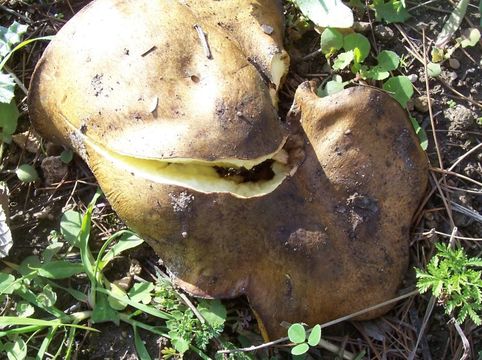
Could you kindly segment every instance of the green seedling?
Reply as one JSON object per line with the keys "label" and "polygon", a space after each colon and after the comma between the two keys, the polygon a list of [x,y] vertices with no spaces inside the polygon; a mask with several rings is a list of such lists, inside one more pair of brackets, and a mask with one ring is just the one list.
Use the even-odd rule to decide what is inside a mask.
{"label": "green seedling", "polygon": [[428,140],[427,135],[425,131],[420,125],[416,119],[412,116],[409,116],[411,122],[417,136],[418,136],[420,145],[423,150],[426,151],[428,147]]}
{"label": "green seedling", "polygon": [[21,164],[15,171],[16,174],[19,180],[25,183],[35,182],[39,177],[37,172],[35,168],[32,166],[28,164]]}
{"label": "green seedling", "polygon": [[[390,77],[392,71],[397,70],[401,63],[401,59],[395,52],[387,50],[381,51],[376,58],[378,64],[370,67],[364,64],[365,59],[370,55],[371,46],[369,40],[362,34],[355,33],[344,35],[339,31],[331,28],[327,28],[321,33],[320,47],[322,52],[329,61],[340,50],[345,50],[334,59],[332,67],[334,71],[340,71],[345,69],[351,64],[350,71],[360,79],[380,81],[387,80],[382,84],[383,89],[389,93],[399,102],[402,107],[406,108],[408,102],[413,95],[414,91],[413,86],[409,78],[405,76],[398,76]],[[328,81],[325,85],[320,87],[317,92],[319,96],[327,96],[343,90],[350,81],[342,81],[341,76],[335,75],[332,80]],[[412,118],[412,123],[416,132],[419,137],[421,146],[425,150],[428,145],[427,137],[423,129]],[[431,76],[438,76],[440,68],[435,64],[430,64],[429,71]]]}
{"label": "green seedling", "polygon": [[295,323],[290,326],[288,330],[288,338],[294,345],[291,350],[291,354],[295,356],[299,356],[304,354],[308,352],[310,348],[317,346],[321,339],[321,326],[317,325],[313,327],[307,338],[307,333],[303,325],[298,323]]}
{"label": "green seedling", "polygon": [[450,99],[445,103],[447,104],[449,108],[455,108],[457,104],[454,100]]}
{"label": "green seedling", "polygon": [[390,75],[390,71],[394,71],[399,67],[400,63],[400,58],[395,52],[387,50],[382,50],[377,57],[377,65],[367,70],[362,70],[362,77],[377,80],[383,80],[387,79]]}
{"label": "green seedling", "polygon": [[407,76],[395,76],[397,77],[392,77],[387,80],[383,85],[383,89],[389,93],[399,102],[402,107],[406,108],[407,104],[409,100],[412,96],[414,92],[412,83],[410,81]]}
{"label": "green seedling", "polygon": [[457,38],[457,42],[460,43],[460,44],[462,48],[473,47],[477,45],[481,38],[481,35],[479,29],[475,28],[470,28],[463,31],[461,37]]}
{"label": "green seedling", "polygon": [[405,2],[404,0],[388,0],[390,1],[382,0],[373,0],[373,4],[369,7],[375,11],[375,16],[377,21],[381,21],[383,20],[388,23],[402,23],[406,21],[411,16],[406,9]]}
{"label": "green seedling", "polygon": [[457,321],[462,324],[468,316],[476,325],[482,325],[482,258],[475,257],[470,259],[462,248],[451,248],[448,244],[436,243],[436,249],[437,251],[428,264],[426,270],[416,269],[417,287],[422,294],[430,290],[432,295],[438,299],[439,304],[443,306],[447,315],[451,316],[455,316]]}
{"label": "green seedling", "polygon": [[480,40],[481,36],[479,29],[475,28],[470,28],[463,31],[462,32],[460,37],[456,38],[455,45],[448,47],[444,47],[445,44],[440,47],[434,46],[432,49],[431,53],[432,63],[441,63],[451,58],[455,51],[460,47],[464,48],[476,46]]}
{"label": "green seedling", "polygon": [[433,78],[438,77],[441,73],[441,65],[437,63],[433,63],[431,62],[427,64],[427,72],[428,76]]}
{"label": "green seedling", "polygon": [[[335,70],[342,70],[348,67],[352,63],[351,71],[356,74],[362,67],[362,63],[368,56],[370,52],[371,46],[369,41],[363,34],[353,33],[343,36],[343,44],[342,48],[346,51],[341,53],[340,53],[334,61],[333,68]],[[338,36],[335,31],[337,31],[332,29],[329,31],[332,32]],[[326,32],[327,28],[323,31]],[[323,40],[323,33],[322,38]]]}
{"label": "green seedling", "polygon": [[342,33],[335,29],[331,28],[327,28],[322,32],[320,40],[320,47],[323,54],[328,58],[329,58],[338,51],[343,48],[344,40],[343,42],[344,37]]}
{"label": "green seedling", "polygon": [[61,161],[66,164],[68,164],[72,161],[73,157],[73,151],[69,149],[62,151],[62,152],[60,156]]}
{"label": "green seedling", "polygon": [[[400,58],[395,52],[387,50],[381,51],[377,57],[377,65],[370,67],[363,64],[363,63],[370,53],[371,48],[370,43],[364,35],[356,33],[349,34],[345,36],[335,29],[328,28],[324,30],[321,36],[321,50],[329,60],[338,50],[342,49],[346,51],[341,53],[335,58],[333,65],[334,70],[342,70],[346,68],[352,63],[351,71],[363,79],[382,80],[389,78],[391,71],[397,70],[400,64]],[[384,88],[388,88],[397,100],[405,107],[406,103],[403,96],[410,93],[413,94],[413,86],[407,77],[398,76],[397,80],[393,80],[385,84]]]}
{"label": "green seedling", "polygon": [[317,92],[318,96],[323,97],[328,96],[334,94],[343,90],[349,82],[343,82],[342,77],[339,75],[334,75],[332,80],[331,80],[327,82],[323,86],[323,83],[317,90]]}

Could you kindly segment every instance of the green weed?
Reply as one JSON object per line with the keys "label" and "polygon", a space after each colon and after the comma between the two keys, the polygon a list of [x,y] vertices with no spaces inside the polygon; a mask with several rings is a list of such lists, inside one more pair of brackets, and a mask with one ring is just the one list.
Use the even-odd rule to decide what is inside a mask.
{"label": "green weed", "polygon": [[468,316],[476,325],[482,325],[482,270],[482,258],[469,258],[462,248],[453,249],[448,244],[438,243],[436,247],[437,252],[429,262],[426,270],[416,269],[417,287],[422,294],[429,291],[438,299],[439,304],[443,306],[447,315],[456,317],[457,321],[462,324]]}
{"label": "green weed", "polygon": [[[365,60],[369,59],[371,51],[371,44],[367,37],[359,33],[352,33],[344,34],[334,27],[346,27],[320,18],[320,13],[333,21],[342,17],[342,12],[345,5],[340,2],[323,0],[292,0],[298,6],[305,16],[318,26],[325,27],[321,33],[320,42],[320,50],[325,56],[334,73],[331,80],[324,82],[317,90],[318,95],[322,97],[331,95],[343,90],[346,86],[355,80],[383,81],[382,88],[390,94],[402,107],[406,108],[408,102],[414,94],[414,88],[409,78],[403,75],[393,76],[393,72],[398,70],[400,66],[407,67],[405,58],[401,59],[395,52],[388,50],[383,50],[374,58],[376,65],[368,65]],[[403,0],[375,0],[368,8],[375,12],[376,21],[384,21],[388,23],[403,22],[410,17]],[[419,138],[421,147],[426,150],[428,146],[427,135],[414,118],[411,117],[412,124]],[[430,76],[435,77],[441,73],[440,65],[432,63],[428,67]],[[354,76],[354,80],[344,81],[340,74],[348,67]],[[353,1],[349,4],[354,7],[365,7],[358,1]]]}
{"label": "green weed", "polygon": [[[41,37],[22,41],[23,36],[27,32],[28,26],[14,22],[7,28],[0,25],[0,161],[3,157],[5,143],[9,144],[17,128],[17,125],[20,115],[15,98],[15,91],[16,83],[20,81],[9,71],[5,71],[7,63],[14,53],[35,41],[44,40],[49,40],[53,37]],[[38,179],[38,175],[35,169],[31,165],[23,164],[16,171],[18,178],[23,182],[32,182]]]}
{"label": "green weed", "polygon": [[15,89],[16,85],[15,78],[9,73],[5,71],[5,65],[15,52],[35,41],[44,40],[49,40],[53,37],[42,37],[21,41],[28,28],[28,26],[13,22],[8,28],[0,26],[0,123],[1,127],[0,136],[0,142],[10,143],[12,134],[16,131],[17,121],[20,114],[15,101]]}
{"label": "green weed", "polygon": [[[72,353],[73,340],[78,330],[98,331],[92,327],[84,325],[88,321],[93,325],[105,322],[118,324],[122,321],[132,326],[137,353],[143,359],[151,359],[141,337],[138,328],[169,339],[173,347],[163,355],[167,358],[191,351],[195,352],[200,358],[209,359],[205,352],[210,342],[222,333],[226,319],[226,310],[220,301],[200,300],[195,311],[203,317],[198,318],[192,309],[186,305],[167,279],[161,275],[153,282],[136,282],[127,292],[114,282],[110,282],[103,273],[107,265],[124,252],[142,244],[143,240],[129,230],[122,230],[109,237],[97,253],[93,253],[89,245],[93,210],[100,193],[98,192],[91,201],[84,215],[72,210],[65,212],[61,219],[60,232],[51,232],[50,243],[40,257],[30,256],[19,264],[6,263],[11,270],[0,272],[0,295],[2,302],[10,303],[13,298],[14,308],[0,318],[0,350],[4,350],[9,359],[24,359],[34,346],[40,348],[36,358],[44,358],[58,332],[64,332],[64,337],[56,351],[62,359],[69,359]],[[58,299],[67,297],[81,304],[85,310],[68,314],[56,306]],[[90,285],[87,290],[81,291],[69,286],[64,286],[62,280],[86,275]],[[146,314],[164,324],[160,326],[143,323],[137,318]],[[37,334],[44,334],[41,344],[35,343]],[[72,254],[80,254],[80,261],[72,261]]]}
{"label": "green weed", "polygon": [[298,323],[295,323],[290,326],[288,330],[288,335],[289,339],[294,345],[291,350],[291,354],[295,356],[303,355],[309,351],[310,347],[314,347],[317,346],[321,339],[321,326],[317,325],[311,329],[311,331],[307,338],[307,333],[303,325]]}

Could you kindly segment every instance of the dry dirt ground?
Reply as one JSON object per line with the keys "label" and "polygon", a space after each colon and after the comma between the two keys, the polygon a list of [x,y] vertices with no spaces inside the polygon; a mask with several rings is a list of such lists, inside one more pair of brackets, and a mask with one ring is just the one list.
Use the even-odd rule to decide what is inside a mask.
{"label": "dry dirt ground", "polygon": [[[481,45],[454,52],[452,61],[443,63],[441,76],[428,81],[429,93],[427,94],[423,58],[423,29],[425,29],[425,41],[429,49],[448,14],[454,8],[450,2],[442,1],[422,2],[406,1],[413,17],[403,24],[395,25],[374,24],[366,28],[366,35],[378,49],[392,50],[403,56],[406,63],[400,72],[414,79],[415,94],[411,103],[412,114],[426,131],[430,142],[427,153],[431,163],[430,186],[427,195],[414,220],[411,242],[411,267],[423,267],[434,252],[434,242],[447,241],[455,225],[459,230],[460,242],[473,257],[482,254],[482,196],[482,153],[481,149],[482,127],[476,122],[482,118],[482,88]],[[64,169],[53,169],[45,164],[41,166],[45,153],[33,154],[12,142],[5,151],[2,161],[4,170],[0,175],[10,188],[10,225],[15,241],[8,260],[16,262],[45,248],[47,236],[52,229],[57,229],[63,209],[75,206],[81,211],[96,189],[96,182],[86,165],[77,157]],[[464,353],[463,341],[439,305],[430,311],[428,294],[405,298],[387,315],[375,321],[363,322],[346,322],[328,329],[323,333],[326,339],[340,348],[355,353],[365,350],[367,359],[407,359],[419,339],[418,349],[413,356],[417,359],[459,359]],[[28,38],[55,34],[63,24],[89,1],[62,0],[10,1],[0,1],[0,25],[7,26],[15,21],[29,25]],[[306,79],[325,80],[330,73],[321,55],[305,58],[319,47],[319,34],[311,30],[301,34],[295,30],[287,29],[286,44],[292,58],[291,70],[282,93],[281,111],[287,112],[297,85]],[[105,325],[101,335],[78,337],[78,359],[136,359],[132,338],[127,328]],[[10,70],[27,86],[34,67],[46,44],[38,42],[17,53],[9,63]],[[123,226],[104,199],[95,218],[95,237],[100,240]],[[482,330],[467,320],[462,329],[470,344],[468,351],[474,359],[482,359]],[[32,163],[40,173],[40,181],[32,185],[21,183],[12,172],[18,163]],[[248,327],[255,334],[257,330],[245,300],[241,299],[225,303],[242,315]],[[18,132],[28,131],[30,126],[25,96],[19,88],[17,98],[21,111]],[[129,255],[147,267],[157,260],[145,246]],[[468,14],[461,27],[466,28],[479,24],[478,2],[472,1]],[[163,342],[151,336],[146,342],[155,355]],[[316,359],[338,358],[332,353],[320,350],[309,355]],[[412,290],[415,282],[414,270],[408,270],[404,287]],[[361,11],[358,20],[369,23],[373,18]],[[61,149],[45,144],[48,154],[58,154]],[[431,117],[427,103],[427,95],[431,100]]]}

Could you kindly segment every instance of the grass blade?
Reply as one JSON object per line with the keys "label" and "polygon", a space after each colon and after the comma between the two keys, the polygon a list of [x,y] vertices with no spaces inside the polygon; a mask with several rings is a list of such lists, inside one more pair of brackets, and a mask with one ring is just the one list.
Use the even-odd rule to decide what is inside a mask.
{"label": "grass blade", "polygon": [[77,328],[71,328],[69,332],[68,345],[68,347],[65,356],[65,360],[70,360],[72,353],[73,346]]}
{"label": "grass blade", "polygon": [[0,326],[16,326],[23,325],[43,327],[59,327],[57,326],[73,327],[85,330],[99,332],[98,330],[90,327],[75,324],[63,323],[59,319],[51,320],[46,320],[31,318],[24,318],[9,316],[2,316],[0,319]]}
{"label": "grass blade", "polygon": [[114,236],[122,236],[119,240],[102,258],[99,263],[99,270],[101,270],[116,256],[127,250],[139,246],[145,241],[137,236],[137,235],[130,231],[123,231],[125,232],[120,232],[113,235]]}
{"label": "grass blade", "polygon": [[48,284],[52,286],[53,287],[60,289],[66,292],[72,296],[75,299],[81,302],[87,303],[88,302],[88,298],[86,294],[85,294],[80,291],[73,289],[64,287],[52,281],[48,280],[46,280]]}
{"label": "grass blade", "polygon": [[142,340],[137,330],[137,328],[134,324],[133,328],[134,334],[134,340],[135,344],[136,352],[140,360],[152,360],[143,341]]}
{"label": "grass blade", "polygon": [[11,336],[21,334],[25,334],[30,332],[34,332],[43,328],[45,327],[43,326],[37,326],[31,325],[33,326],[26,326],[24,327],[11,329],[3,331],[0,331],[0,338],[6,336]]}
{"label": "grass blade", "polygon": [[37,269],[39,276],[44,277],[50,279],[65,279],[77,274],[83,272],[83,265],[79,263],[74,263],[62,260],[53,261],[46,263],[41,267]]}
{"label": "grass blade", "polygon": [[0,64],[0,70],[2,69],[13,54],[15,52],[28,45],[33,42],[38,41],[46,40],[49,41],[53,39],[53,36],[43,36],[45,37],[40,37],[32,39],[29,39],[24,41],[19,44],[7,54]]}
{"label": "grass blade", "polygon": [[89,240],[90,236],[91,224],[92,213],[96,202],[101,194],[99,189],[94,195],[91,201],[88,206],[87,210],[82,219],[82,223],[81,228],[79,235],[80,241],[80,251],[82,262],[84,269],[92,284],[92,288],[95,288],[96,282],[93,265],[94,263],[94,259],[88,245]]}
{"label": "grass blade", "polygon": [[444,25],[435,42],[435,46],[441,47],[447,43],[452,37],[455,32],[459,27],[466,13],[469,2],[469,0],[460,0]]}
{"label": "grass blade", "polygon": [[42,360],[50,344],[58,329],[58,325],[50,328],[49,332],[42,342],[37,354],[35,358],[37,360]]}
{"label": "grass blade", "polygon": [[146,305],[133,301],[127,296],[120,296],[111,291],[99,287],[95,290],[97,291],[110,296],[115,299],[133,307],[155,317],[167,320],[173,319],[172,315],[166,312],[157,309],[151,306]]}

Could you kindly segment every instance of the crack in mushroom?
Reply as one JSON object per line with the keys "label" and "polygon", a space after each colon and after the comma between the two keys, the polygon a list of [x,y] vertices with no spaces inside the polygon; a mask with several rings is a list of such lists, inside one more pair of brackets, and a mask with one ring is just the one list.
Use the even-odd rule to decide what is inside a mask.
{"label": "crack in mushroom", "polygon": [[82,137],[88,148],[96,152],[104,158],[125,169],[126,173],[132,173],[143,178],[159,183],[180,186],[204,193],[229,193],[238,198],[249,198],[263,196],[273,191],[282,184],[285,179],[295,173],[300,161],[298,154],[304,150],[286,145],[290,142],[286,138],[274,153],[253,160],[231,159],[223,159],[216,161],[208,161],[196,159],[177,158],[167,159],[145,159],[122,154],[113,151],[96,143],[84,135],[77,131],[78,137]]}

